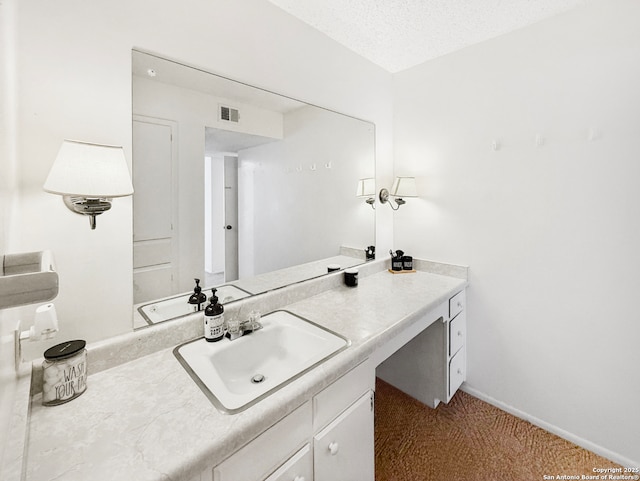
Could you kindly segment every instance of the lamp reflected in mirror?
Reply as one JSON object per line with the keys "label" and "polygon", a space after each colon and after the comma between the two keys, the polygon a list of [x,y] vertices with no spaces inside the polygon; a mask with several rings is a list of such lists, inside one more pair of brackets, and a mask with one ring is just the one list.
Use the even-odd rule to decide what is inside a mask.
{"label": "lamp reflected in mirror", "polygon": [[[382,204],[388,203],[392,210],[397,210],[407,202],[403,199],[406,197],[417,197],[417,191],[415,177],[396,177],[390,191],[386,188],[382,188],[379,193],[379,199]],[[394,197],[394,201],[396,204],[395,209],[390,201],[390,197]]]}
{"label": "lamp reflected in mirror", "polygon": [[63,200],[68,209],[76,213],[89,216],[91,229],[96,229],[96,216],[111,209],[111,198],[131,195],[133,191],[133,186],[122,147],[68,140],[64,140],[43,187],[46,192],[63,196]]}
{"label": "lamp reflected in mirror", "polygon": [[366,197],[365,202],[371,206],[375,210],[375,178],[364,178],[358,180],[357,190],[356,197]]}

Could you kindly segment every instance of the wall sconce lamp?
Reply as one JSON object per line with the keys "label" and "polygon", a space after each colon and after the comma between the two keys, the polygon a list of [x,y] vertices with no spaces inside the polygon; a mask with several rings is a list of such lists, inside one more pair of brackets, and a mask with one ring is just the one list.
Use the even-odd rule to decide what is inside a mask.
{"label": "wall sconce lamp", "polygon": [[368,198],[364,201],[368,204],[375,210],[375,178],[366,178],[362,179],[359,179],[357,188],[356,197],[366,197]]}
{"label": "wall sconce lamp", "polygon": [[[389,201],[389,206],[394,210],[398,210],[400,206],[405,204],[407,202],[402,198],[407,197],[417,197],[417,193],[415,177],[396,177],[390,191],[385,188],[382,188],[379,193],[379,199],[382,205]],[[389,200],[390,197],[395,197],[394,200],[397,206],[395,209]]]}
{"label": "wall sconce lamp", "polygon": [[76,213],[90,216],[90,224],[92,231],[96,226],[95,217],[111,208],[111,199],[115,197],[121,197],[133,194],[133,187],[122,147],[89,143],[69,140],[64,140],[53,165],[45,182],[43,189],[47,192],[63,196],[63,200],[68,209]]}

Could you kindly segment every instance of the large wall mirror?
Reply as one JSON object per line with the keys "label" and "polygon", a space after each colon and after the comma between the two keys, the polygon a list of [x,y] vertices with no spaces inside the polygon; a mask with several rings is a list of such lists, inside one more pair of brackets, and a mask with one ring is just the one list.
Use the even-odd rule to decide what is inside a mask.
{"label": "large wall mirror", "polygon": [[210,287],[218,286],[218,294],[226,303],[326,273],[329,263],[344,268],[364,262],[366,247],[375,244],[374,211],[356,191],[360,180],[375,178],[375,137],[374,124],[247,85],[149,53],[133,50],[132,55],[133,88],[134,276],[134,328],[180,316],[197,277],[208,296]]}

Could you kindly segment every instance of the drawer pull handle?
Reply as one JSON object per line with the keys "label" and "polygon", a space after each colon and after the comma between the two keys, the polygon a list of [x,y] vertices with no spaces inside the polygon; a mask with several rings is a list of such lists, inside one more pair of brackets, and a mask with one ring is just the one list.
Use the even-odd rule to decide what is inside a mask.
{"label": "drawer pull handle", "polygon": [[339,446],[337,442],[331,442],[328,446],[329,452],[330,450],[331,455],[335,455],[337,454],[339,450]]}
{"label": "drawer pull handle", "polygon": [[461,301],[460,301],[457,302],[457,307],[461,308],[462,310],[463,306]]}
{"label": "drawer pull handle", "polygon": [[305,477],[303,476],[296,476],[293,481],[305,481]]}
{"label": "drawer pull handle", "polygon": [[460,329],[457,333],[457,334],[460,338],[463,334],[461,330]]}
{"label": "drawer pull handle", "polygon": [[463,374],[461,368],[458,368],[457,370],[457,374],[461,375]]}

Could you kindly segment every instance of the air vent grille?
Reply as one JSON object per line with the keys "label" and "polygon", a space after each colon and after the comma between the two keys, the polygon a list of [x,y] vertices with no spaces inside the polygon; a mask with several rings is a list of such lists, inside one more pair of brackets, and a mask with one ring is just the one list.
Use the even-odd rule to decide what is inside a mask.
{"label": "air vent grille", "polygon": [[220,120],[225,121],[237,123],[239,122],[239,116],[240,118],[239,112],[237,109],[226,106],[220,105],[219,114]]}

